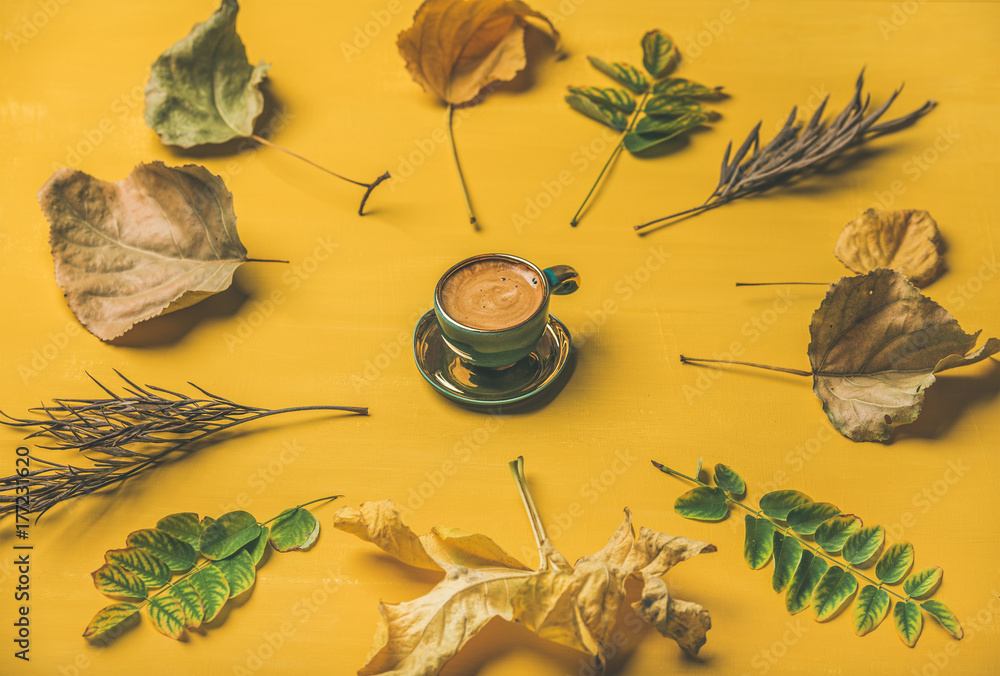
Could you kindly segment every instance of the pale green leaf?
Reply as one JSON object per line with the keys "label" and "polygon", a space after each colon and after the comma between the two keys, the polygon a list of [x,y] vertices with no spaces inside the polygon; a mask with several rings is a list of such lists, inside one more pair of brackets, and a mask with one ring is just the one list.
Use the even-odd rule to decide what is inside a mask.
{"label": "pale green leaf", "polygon": [[776,531],[775,539],[782,538],[780,545],[775,544],[775,563],[772,578],[772,587],[775,592],[780,592],[788,586],[803,556],[803,549],[799,540],[791,536],[783,536]]}
{"label": "pale green leaf", "polygon": [[814,590],[811,601],[815,619],[822,622],[835,617],[848,601],[858,588],[857,580],[852,573],[839,566],[834,565],[828,569]]}
{"label": "pale green leaf", "polygon": [[745,518],[745,524],[746,528],[744,548],[744,558],[753,570],[761,569],[770,559],[772,555],[774,542],[773,538],[775,531],[773,523],[768,519],[756,517],[748,514]]}
{"label": "pale green leaf", "polygon": [[698,486],[677,498],[674,505],[675,511],[685,518],[708,521],[717,521],[726,517],[728,513],[728,506],[725,492],[718,488]]}
{"label": "pale green leaf", "polygon": [[156,524],[156,529],[167,533],[187,543],[197,549],[202,528],[197,514],[192,512],[184,512],[169,515],[160,519]]}
{"label": "pale green leaf", "polygon": [[233,555],[224,559],[217,561],[212,564],[218,569],[226,580],[229,587],[229,596],[234,597],[251,588],[254,584],[256,571],[254,563],[251,556],[244,548]]}
{"label": "pale green leaf", "polygon": [[759,503],[761,511],[767,516],[774,519],[782,520],[786,520],[789,512],[796,507],[813,502],[811,498],[805,494],[799,491],[790,489],[770,492],[761,497]]}
{"label": "pale green leaf", "polygon": [[914,602],[906,601],[908,602],[897,602],[893,610],[894,623],[898,634],[903,642],[910,647],[914,646],[921,632],[923,623],[920,607]]}
{"label": "pale green leaf", "polygon": [[226,578],[220,570],[212,564],[191,574],[188,579],[201,597],[204,610],[204,622],[210,622],[217,616],[230,596],[230,589]]}
{"label": "pale green leaf", "polygon": [[591,87],[568,87],[570,92],[588,99],[599,106],[620,111],[627,114],[634,112],[636,106],[636,102],[632,95],[626,90],[614,88]]}
{"label": "pale green leaf", "polygon": [[714,480],[718,487],[738,498],[744,494],[746,490],[745,482],[741,476],[729,467],[720,463],[715,466],[714,475]]}
{"label": "pale green leaf", "polygon": [[183,612],[185,628],[198,628],[205,619],[205,608],[201,597],[198,591],[191,582],[189,578],[184,578],[174,584],[164,596],[170,595],[177,601]]}
{"label": "pale green leaf", "polygon": [[913,573],[904,581],[903,586],[904,591],[909,597],[918,598],[926,597],[934,592],[940,583],[943,575],[943,570],[939,567],[934,566]]}
{"label": "pale green leaf", "polygon": [[707,99],[718,98],[721,94],[722,87],[718,87],[710,88],[683,78],[669,78],[656,83],[653,88],[651,93],[655,96],[666,96],[678,98],[690,98]]}
{"label": "pale green leaf", "polygon": [[842,550],[848,538],[862,527],[862,520],[853,515],[836,516],[824,522],[817,528],[814,535],[816,543],[825,551],[829,553],[836,553]]}
{"label": "pale green leaf", "polygon": [[888,584],[898,583],[909,571],[914,559],[914,550],[913,545],[907,542],[893,544],[887,548],[876,565],[875,572],[879,580]]}
{"label": "pale green leaf", "polygon": [[852,619],[855,631],[858,636],[863,636],[878,627],[885,618],[888,613],[891,602],[888,592],[868,583],[859,593],[853,611]]}
{"label": "pale green leaf", "polygon": [[637,69],[629,64],[618,62],[609,64],[596,57],[589,56],[588,61],[599,71],[638,94],[644,93],[648,86],[648,82],[645,76]]}
{"label": "pale green leaf", "polygon": [[105,555],[106,562],[120,566],[136,574],[144,583],[147,589],[156,589],[166,584],[171,579],[171,572],[168,566],[160,559],[146,550],[136,547],[131,547],[123,549],[109,550]]}
{"label": "pale green leaf", "polygon": [[802,535],[812,535],[822,523],[839,515],[840,511],[838,507],[828,502],[812,502],[794,508],[788,512],[786,519],[789,527],[795,532]]}
{"label": "pale green leaf", "polygon": [[790,614],[796,614],[809,606],[814,590],[829,567],[824,559],[813,555],[811,551],[803,551],[801,559],[794,573],[786,593],[786,608]]}
{"label": "pale green leaf", "polygon": [[150,127],[157,132],[164,143],[186,148],[197,145],[222,143],[234,138],[251,136],[254,122],[263,109],[263,96],[257,87],[270,67],[265,62],[251,67],[235,26],[238,7],[236,0],[223,0],[221,7],[206,21],[195,25],[188,35],[165,51],[152,66],[146,93],[145,119]]}
{"label": "pale green leaf", "polygon": [[112,596],[141,599],[146,597],[147,589],[141,578],[133,572],[113,563],[106,563],[92,573],[92,578],[96,588],[104,594]]}
{"label": "pale green leaf", "polygon": [[588,99],[577,95],[567,95],[565,98],[566,102],[575,110],[594,120],[602,123],[620,132],[625,130],[628,125],[628,119],[625,114],[617,110],[600,106]]}
{"label": "pale green leaf", "polygon": [[269,527],[265,525],[261,525],[260,535],[254,540],[244,546],[244,549],[250,554],[254,567],[259,563],[267,549],[269,538]]}
{"label": "pale green leaf", "polygon": [[927,612],[945,628],[950,633],[957,639],[962,639],[965,634],[958,620],[949,608],[939,601],[931,599],[924,601],[920,604],[921,608]]}
{"label": "pale green leaf", "polygon": [[641,43],[643,51],[643,64],[647,72],[655,79],[664,75],[675,63],[676,53],[672,40],[659,30],[651,30],[642,37]]}
{"label": "pale green leaf", "polygon": [[155,529],[141,529],[130,534],[125,541],[128,546],[143,549],[157,557],[175,572],[188,570],[194,564],[196,557],[195,549],[187,543],[165,532]]}
{"label": "pale green leaf", "polygon": [[302,507],[296,507],[284,511],[271,522],[269,540],[271,544],[277,551],[286,552],[306,548],[311,545],[319,531],[319,523],[315,516],[308,510]]}
{"label": "pale green leaf", "polygon": [[883,526],[871,526],[862,528],[849,537],[843,548],[842,555],[846,562],[856,565],[863,564],[878,552],[884,542],[885,532]]}
{"label": "pale green leaf", "polygon": [[199,550],[205,557],[211,560],[219,560],[233,554],[236,550],[250,542],[259,536],[261,527],[253,516],[245,511],[237,510],[222,515],[202,532],[199,542]]}
{"label": "pale green leaf", "polygon": [[178,600],[167,594],[150,599],[147,607],[147,611],[155,629],[161,633],[171,638],[178,639],[183,635],[185,626],[185,613]]}
{"label": "pale green leaf", "polygon": [[111,629],[132,617],[139,610],[139,606],[129,603],[116,603],[105,607],[99,611],[92,619],[86,628],[83,637],[88,638],[99,635]]}

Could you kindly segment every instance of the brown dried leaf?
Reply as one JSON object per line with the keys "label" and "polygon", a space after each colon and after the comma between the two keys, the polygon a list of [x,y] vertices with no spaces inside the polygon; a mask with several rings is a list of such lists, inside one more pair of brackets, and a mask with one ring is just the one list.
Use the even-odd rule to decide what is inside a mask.
{"label": "brown dried leaf", "polygon": [[235,269],[248,258],[237,234],[231,194],[221,179],[199,165],[170,168],[159,162],[139,165],[123,180],[112,184],[68,168],[56,171],[39,193],[39,201],[50,226],[50,244],[55,264],[56,281],[65,293],[70,308],[86,328],[104,341],[116,338],[139,322],[189,305],[229,287]]}
{"label": "brown dried leaf", "polygon": [[415,13],[413,26],[398,35],[397,45],[412,77],[426,91],[432,92],[449,104],[463,104],[475,99],[485,87],[494,82],[512,80],[527,64],[524,46],[524,29],[531,25],[557,40],[558,32],[546,17],[519,0],[426,0]]}
{"label": "brown dried leaf", "polygon": [[878,268],[866,275],[844,278],[832,285],[812,318],[808,353],[813,373],[813,390],[834,426],[845,436],[857,441],[888,440],[893,425],[913,422],[920,413],[926,389],[935,382],[937,372],[974,363],[1000,352],[1000,340],[991,337],[979,350],[973,351],[979,334],[967,334],[946,310],[922,294],[899,272]]}
{"label": "brown dried leaf", "polygon": [[843,264],[856,273],[863,274],[878,268],[888,268],[900,271],[917,287],[923,287],[936,280],[944,272],[943,245],[936,223],[927,211],[919,210],[883,210],[868,209],[863,215],[846,225],[840,235],[834,251],[836,256]]}
{"label": "brown dried leaf", "polygon": [[641,575],[645,583],[642,600],[633,605],[639,614],[649,620],[662,634],[673,638],[689,652],[698,653],[711,622],[707,611],[698,605],[672,599],[660,575],[676,563],[698,553],[715,551],[714,546],[643,529],[636,539],[628,510],[623,523],[601,551],[572,565],[546,540],[541,545],[547,564],[535,571],[526,569],[487,537],[438,528],[418,539],[404,524],[392,502],[386,501],[339,510],[334,526],[352,533],[407,562],[427,567],[427,560],[434,561],[447,575],[429,594],[409,602],[380,605],[381,618],[368,663],[359,674],[436,675],[457,652],[494,617],[522,624],[543,638],[578,649],[601,660],[600,647],[608,644],[624,596],[626,579],[633,574]]}

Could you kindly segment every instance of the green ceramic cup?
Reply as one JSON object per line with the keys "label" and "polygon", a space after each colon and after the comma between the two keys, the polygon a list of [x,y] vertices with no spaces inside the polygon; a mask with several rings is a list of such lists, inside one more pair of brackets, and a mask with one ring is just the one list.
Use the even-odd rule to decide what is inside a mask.
{"label": "green ceramic cup", "polygon": [[[434,309],[443,339],[449,348],[474,367],[500,368],[511,365],[526,357],[538,343],[549,319],[549,301],[552,294],[561,295],[573,293],[579,287],[580,277],[573,268],[563,265],[542,269],[527,260],[508,254],[491,253],[475,256],[457,263],[441,277],[434,291]],[[515,297],[516,312],[512,314],[504,303],[507,297]],[[513,289],[514,279],[520,287]],[[471,306],[476,313],[467,312]]]}

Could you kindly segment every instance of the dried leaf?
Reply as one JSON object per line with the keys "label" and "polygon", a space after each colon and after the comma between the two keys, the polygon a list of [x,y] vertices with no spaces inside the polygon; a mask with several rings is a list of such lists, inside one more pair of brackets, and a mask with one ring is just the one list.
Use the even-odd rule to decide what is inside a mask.
{"label": "dried leaf", "polygon": [[524,46],[524,29],[529,26],[537,28],[557,41],[558,33],[548,18],[519,0],[425,0],[415,13],[413,25],[398,35],[397,44],[411,77],[426,91],[434,93],[444,101],[454,105],[466,103],[474,99],[491,83],[512,80],[527,64]]}
{"label": "dried leaf", "polygon": [[112,184],[68,168],[56,171],[39,193],[39,201],[50,226],[50,244],[55,262],[56,281],[65,293],[68,304],[81,323],[96,336],[107,341],[119,336],[139,322],[189,305],[227,288],[237,267],[247,259],[246,250],[238,238],[231,194],[221,179],[197,164],[170,168],[160,162],[139,165],[123,180]]}
{"label": "dried leaf", "polygon": [[254,121],[263,109],[263,97],[258,88],[270,66],[264,62],[252,67],[247,59],[245,48],[234,26],[239,8],[237,0],[223,0],[221,6],[207,21],[196,24],[188,35],[165,51],[152,66],[149,82],[146,87],[146,121],[165,143],[186,148],[202,144],[219,143],[253,134]]}
{"label": "dried leaf", "polygon": [[339,510],[334,527],[350,532],[410,564],[443,570],[447,575],[431,592],[410,602],[380,605],[381,619],[369,661],[359,674],[436,674],[494,616],[522,624],[544,638],[585,652],[601,660],[600,647],[608,642],[624,596],[625,579],[639,574],[645,582],[642,599],[634,605],[637,612],[693,654],[703,645],[711,618],[701,606],[672,599],[660,576],[677,563],[699,553],[715,551],[714,546],[643,529],[635,536],[627,509],[625,519],[602,550],[571,565],[546,540],[542,544],[543,554],[552,565],[533,571],[511,557],[487,537],[439,528],[419,538],[401,522],[398,510],[388,500]]}
{"label": "dried leaf", "polygon": [[943,245],[936,223],[928,212],[920,210],[880,210],[868,209],[863,215],[846,225],[840,235],[834,251],[837,258],[852,271],[863,274],[878,268],[889,268],[900,271],[917,287],[924,287],[937,279],[944,272]]}
{"label": "dried leaf", "polygon": [[936,381],[936,374],[944,370],[977,362],[1000,351],[1000,340],[991,337],[979,350],[973,351],[978,334],[967,334],[944,308],[923,295],[899,272],[879,269],[862,276],[842,279],[831,286],[824,300],[813,316],[810,328],[811,340],[808,350],[814,381],[813,389],[834,426],[845,436],[857,441],[887,440],[893,425],[911,422],[919,416],[926,389]]}

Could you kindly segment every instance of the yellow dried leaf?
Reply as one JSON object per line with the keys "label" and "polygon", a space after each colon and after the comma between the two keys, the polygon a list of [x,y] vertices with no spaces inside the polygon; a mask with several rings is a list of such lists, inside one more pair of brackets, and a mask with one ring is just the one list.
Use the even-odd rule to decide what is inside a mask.
{"label": "yellow dried leaf", "polygon": [[413,79],[427,91],[432,92],[449,104],[463,104],[475,99],[485,87],[494,82],[512,80],[527,64],[524,46],[524,29],[529,26],[537,28],[557,41],[558,33],[546,17],[519,0],[426,0],[415,13],[413,26],[399,34],[397,42],[399,50]]}
{"label": "yellow dried leaf", "polygon": [[834,253],[843,264],[856,273],[863,274],[878,268],[889,268],[901,272],[917,287],[926,286],[938,278],[944,271],[944,261],[942,255],[942,242],[936,223],[927,211],[919,210],[881,210],[869,209],[861,216],[845,226],[837,242]]}

